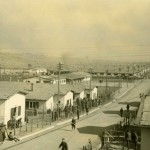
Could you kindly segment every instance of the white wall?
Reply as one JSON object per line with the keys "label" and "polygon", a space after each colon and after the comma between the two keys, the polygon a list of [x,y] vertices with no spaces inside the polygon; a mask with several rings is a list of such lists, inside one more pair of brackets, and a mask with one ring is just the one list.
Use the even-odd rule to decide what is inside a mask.
{"label": "white wall", "polygon": [[5,107],[5,100],[0,100],[0,123],[4,121],[4,117]]}
{"label": "white wall", "polygon": [[[92,99],[97,98],[97,88],[95,86],[92,91]],[[94,97],[95,94],[96,97]]]}
{"label": "white wall", "polygon": [[[7,124],[7,121],[11,119],[10,116],[11,118],[11,108],[17,107],[16,118],[17,119],[18,119],[22,118],[22,122],[24,122],[25,114],[25,96],[20,94],[16,94],[12,96],[5,101],[5,114],[4,123]],[[19,117],[18,114],[18,106],[21,106],[21,114]]]}
{"label": "white wall", "polygon": [[73,105],[73,93],[72,92],[68,92],[63,98],[61,98],[60,102],[63,107],[65,107],[67,103],[67,100],[69,100],[69,103],[71,98],[71,105]]}
{"label": "white wall", "polygon": [[53,104],[54,99],[53,101],[53,96],[49,98],[46,102],[46,109],[51,109],[53,112],[54,102]]}
{"label": "white wall", "polygon": [[85,95],[84,89],[80,94],[80,98],[82,99],[86,96]]}

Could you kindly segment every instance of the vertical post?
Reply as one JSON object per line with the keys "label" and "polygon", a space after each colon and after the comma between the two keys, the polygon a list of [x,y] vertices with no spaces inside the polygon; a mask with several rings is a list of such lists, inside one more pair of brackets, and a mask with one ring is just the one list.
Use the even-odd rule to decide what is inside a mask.
{"label": "vertical post", "polygon": [[32,131],[33,119],[31,119],[31,133]]}
{"label": "vertical post", "polygon": [[134,77],[135,70],[135,66],[133,66],[133,84],[135,81],[135,75]]}
{"label": "vertical post", "polygon": [[13,108],[15,109],[14,120],[14,137],[16,134],[16,117],[17,107]]}
{"label": "vertical post", "polygon": [[106,70],[106,87],[105,94],[106,92],[106,97],[107,99],[107,95],[108,83],[108,70]]}
{"label": "vertical post", "polygon": [[14,137],[16,134],[16,117],[14,117]]}
{"label": "vertical post", "polygon": [[129,64],[127,67],[127,73],[128,71],[127,78],[127,86],[128,88],[129,76]]}
{"label": "vertical post", "polygon": [[62,65],[62,63],[58,63],[57,67],[58,71],[58,87],[57,100],[57,114],[60,118],[59,104],[59,100],[60,92],[60,75],[62,68],[63,63]]}
{"label": "vertical post", "polygon": [[27,131],[27,120],[26,122],[26,133]]}
{"label": "vertical post", "polygon": [[121,80],[120,76],[121,78],[121,67],[119,67],[119,92],[120,94],[121,82],[120,80]]}
{"label": "vertical post", "polygon": [[38,127],[38,117],[37,119],[37,129]]}
{"label": "vertical post", "polygon": [[114,66],[114,100],[115,98],[115,64]]}
{"label": "vertical post", "polygon": [[92,69],[91,68],[89,69],[90,73],[90,97],[92,100],[92,93],[91,89],[93,88],[91,88],[92,84],[91,86],[92,82]]}
{"label": "vertical post", "polygon": [[44,103],[43,106],[43,113],[42,124],[42,128],[43,128],[44,116]]}
{"label": "vertical post", "polygon": [[1,69],[1,63],[0,65],[0,80],[2,76]]}

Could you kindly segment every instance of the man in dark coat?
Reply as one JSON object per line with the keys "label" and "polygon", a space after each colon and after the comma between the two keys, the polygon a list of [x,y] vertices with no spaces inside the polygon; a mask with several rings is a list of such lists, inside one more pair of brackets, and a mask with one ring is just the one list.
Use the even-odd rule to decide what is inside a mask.
{"label": "man in dark coat", "polygon": [[6,126],[3,122],[0,126],[3,137],[3,141],[4,141],[6,137],[5,132]]}
{"label": "man in dark coat", "polygon": [[132,139],[135,146],[135,150],[137,149],[138,137],[137,133],[136,132],[135,130],[132,134]]}
{"label": "man in dark coat", "polygon": [[120,113],[121,118],[123,115],[123,108],[121,106]]}
{"label": "man in dark coat", "polygon": [[76,126],[76,120],[73,118],[71,123],[72,129],[73,130],[75,130]]}
{"label": "man in dark coat", "polygon": [[129,111],[130,106],[131,105],[127,104],[127,111]]}
{"label": "man in dark coat", "polygon": [[66,143],[64,138],[63,137],[61,144],[60,142],[59,148],[61,148],[61,150],[68,150],[68,144]]}
{"label": "man in dark coat", "polygon": [[0,127],[0,144],[4,143],[3,142],[3,135]]}

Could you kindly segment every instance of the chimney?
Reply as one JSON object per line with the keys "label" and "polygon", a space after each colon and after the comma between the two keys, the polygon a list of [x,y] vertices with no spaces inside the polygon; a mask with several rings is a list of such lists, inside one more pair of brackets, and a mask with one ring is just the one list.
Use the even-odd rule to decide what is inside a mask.
{"label": "chimney", "polygon": [[33,91],[33,83],[31,83],[31,91]]}

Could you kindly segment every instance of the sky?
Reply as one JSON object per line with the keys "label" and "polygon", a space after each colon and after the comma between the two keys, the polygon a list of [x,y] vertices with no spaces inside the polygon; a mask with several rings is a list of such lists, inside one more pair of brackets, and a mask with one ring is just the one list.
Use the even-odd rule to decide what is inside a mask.
{"label": "sky", "polygon": [[0,0],[0,51],[5,52],[11,52],[45,54],[43,55],[61,57],[65,58],[70,57],[78,57],[108,60],[120,60],[125,61],[129,60],[138,61],[149,61],[150,59],[150,0],[8,0]]}

